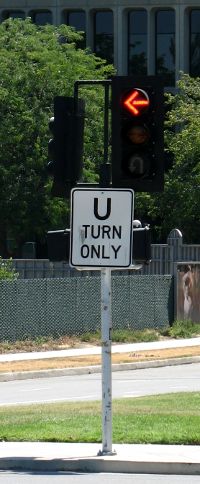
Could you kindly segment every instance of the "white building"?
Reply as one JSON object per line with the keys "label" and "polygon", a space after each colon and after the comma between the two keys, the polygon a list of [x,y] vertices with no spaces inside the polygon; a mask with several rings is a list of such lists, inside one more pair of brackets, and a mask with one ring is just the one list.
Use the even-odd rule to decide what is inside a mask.
{"label": "white building", "polygon": [[142,2],[138,0],[6,0],[0,0],[0,15],[1,21],[10,17],[31,17],[34,22],[38,24],[52,23],[57,25],[65,23],[85,32],[85,45],[89,47],[100,56],[115,64],[118,75],[139,74],[157,75],[161,74],[166,76],[165,86],[173,86],[180,71],[188,72],[193,76],[200,76],[200,0],[169,0],[146,0]]}

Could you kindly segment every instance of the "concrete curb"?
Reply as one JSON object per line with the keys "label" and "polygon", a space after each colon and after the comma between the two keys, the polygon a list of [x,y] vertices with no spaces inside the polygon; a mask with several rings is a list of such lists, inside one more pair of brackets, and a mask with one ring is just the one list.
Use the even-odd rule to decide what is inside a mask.
{"label": "concrete curb", "polygon": [[108,473],[136,473],[140,474],[145,473],[149,474],[182,475],[200,475],[200,463],[160,462],[139,462],[135,461],[115,460],[109,459],[105,457],[88,458],[56,459],[35,459],[23,457],[12,457],[10,458],[0,458],[0,470],[36,471],[45,472],[60,471],[94,473],[99,473],[103,472]]}
{"label": "concrete curb", "polygon": [[120,473],[137,473],[191,475],[200,475],[199,448],[193,446],[140,444],[116,445],[116,454],[112,455],[98,455],[98,444],[80,444],[38,443],[10,443],[6,442],[1,444],[0,470],[47,471],[95,472]]}
{"label": "concrete curb", "polygon": [[[47,378],[63,376],[79,374],[86,374],[101,373],[101,368],[100,364],[95,366],[89,366],[73,368],[42,370],[34,371],[14,372],[0,373],[0,382],[4,382],[8,381],[29,379],[40,378]],[[114,364],[112,366],[112,371],[124,371],[141,369],[150,368],[155,368],[159,367],[180,365],[196,363],[200,363],[200,356],[196,356],[192,357],[188,357],[172,358],[160,360],[156,360],[130,363]]]}

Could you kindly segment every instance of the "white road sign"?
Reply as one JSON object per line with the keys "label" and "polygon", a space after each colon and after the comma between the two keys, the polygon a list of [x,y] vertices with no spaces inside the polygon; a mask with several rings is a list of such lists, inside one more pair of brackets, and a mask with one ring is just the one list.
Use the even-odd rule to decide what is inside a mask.
{"label": "white road sign", "polygon": [[70,255],[70,265],[77,267],[91,267],[99,269],[102,267],[128,267],[131,263],[132,231],[133,207],[133,191],[128,189],[75,189],[71,192],[71,232]]}

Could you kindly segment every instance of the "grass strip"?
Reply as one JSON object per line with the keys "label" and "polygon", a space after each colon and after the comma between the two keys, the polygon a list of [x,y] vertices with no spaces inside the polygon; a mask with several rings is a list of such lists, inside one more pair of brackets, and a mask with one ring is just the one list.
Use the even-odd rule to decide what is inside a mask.
{"label": "grass strip", "polygon": [[[70,336],[64,335],[39,336],[34,339],[24,338],[24,340],[14,341],[0,341],[0,353],[15,352],[44,351],[79,347],[86,344],[97,345],[101,345],[101,331],[97,330],[96,332],[87,332],[77,335],[75,334]],[[131,327],[118,329],[113,329],[112,334],[112,343],[129,343],[144,342],[159,341],[162,337],[173,338],[191,338],[200,335],[199,323],[194,323],[190,320],[175,320],[172,326],[163,327],[163,326],[156,328],[151,328],[137,329],[137,325],[131,329]]]}
{"label": "grass strip", "polygon": [[[177,393],[117,400],[113,400],[113,443],[147,443],[200,445],[200,392],[192,392],[190,393]],[[101,402],[75,402],[65,403],[0,407],[0,441],[35,441],[68,442],[102,442]]]}

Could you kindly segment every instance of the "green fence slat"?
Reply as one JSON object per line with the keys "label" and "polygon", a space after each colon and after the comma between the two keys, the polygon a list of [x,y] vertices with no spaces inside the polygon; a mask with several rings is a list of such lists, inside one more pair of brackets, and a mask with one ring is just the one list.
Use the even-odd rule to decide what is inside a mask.
{"label": "green fence slat", "polygon": [[[21,279],[14,281],[0,281],[0,341],[8,340],[12,341],[27,338],[36,338],[42,336],[78,335],[88,332],[94,332],[101,328],[101,282],[100,275],[82,277],[72,277],[45,279]],[[113,329],[119,329],[128,328],[133,329],[156,328],[165,327],[172,323],[174,313],[173,286],[174,282],[172,276],[142,275],[116,275],[113,270],[112,277],[112,313]]]}

